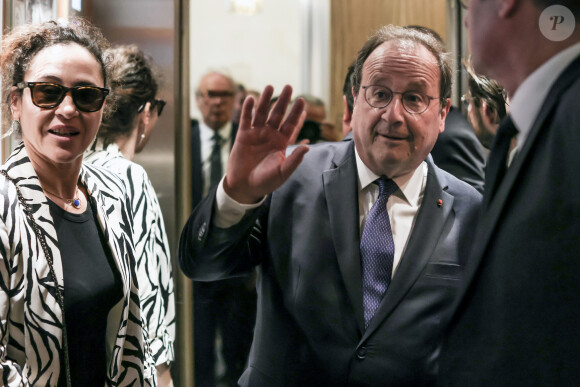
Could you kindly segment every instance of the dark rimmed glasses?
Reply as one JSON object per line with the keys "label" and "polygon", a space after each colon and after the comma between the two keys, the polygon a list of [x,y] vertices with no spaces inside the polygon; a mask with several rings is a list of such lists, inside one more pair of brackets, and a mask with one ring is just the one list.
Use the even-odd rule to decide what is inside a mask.
{"label": "dark rimmed glasses", "polygon": [[[151,105],[151,110],[155,108],[156,106],[158,116],[161,116],[163,110],[166,104],[166,101],[161,99],[154,99],[150,101]],[[145,106],[145,103],[138,108],[138,113],[142,112]]]}
{"label": "dark rimmed glasses", "polygon": [[101,109],[106,97],[109,93],[109,89],[92,86],[77,86],[69,88],[58,84],[47,82],[20,82],[14,86],[20,89],[30,88],[32,100],[33,104],[40,108],[49,109],[55,108],[61,104],[66,94],[70,91],[73,102],[80,111],[87,112],[95,112]]}
{"label": "dark rimmed glasses", "polygon": [[230,91],[210,90],[206,90],[208,91],[199,91],[197,94],[203,98],[206,99],[211,100],[219,98],[222,99],[227,99],[235,97],[235,93]]}
{"label": "dark rimmed glasses", "polygon": [[420,114],[424,112],[428,109],[431,100],[440,99],[435,97],[431,97],[422,93],[414,91],[399,92],[395,92],[385,86],[375,85],[370,85],[368,86],[361,86],[365,92],[364,94],[366,102],[373,108],[382,109],[389,105],[393,99],[394,94],[401,94],[402,105],[407,112],[413,114]]}

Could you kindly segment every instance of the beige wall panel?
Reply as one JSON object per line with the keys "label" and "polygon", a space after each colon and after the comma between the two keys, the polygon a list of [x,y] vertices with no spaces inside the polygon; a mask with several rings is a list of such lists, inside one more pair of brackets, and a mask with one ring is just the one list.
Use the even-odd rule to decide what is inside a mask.
{"label": "beige wall panel", "polygon": [[343,110],[342,89],[347,68],[354,59],[358,51],[370,35],[381,26],[388,24],[405,25],[422,25],[432,28],[442,36],[446,37],[446,0],[331,0],[330,72],[330,97],[329,118],[336,126],[337,130],[341,131]]}

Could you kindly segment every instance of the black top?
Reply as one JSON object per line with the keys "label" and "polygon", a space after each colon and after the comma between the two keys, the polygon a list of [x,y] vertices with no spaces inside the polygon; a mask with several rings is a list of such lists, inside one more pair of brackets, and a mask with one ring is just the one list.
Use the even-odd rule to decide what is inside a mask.
{"label": "black top", "polygon": [[[102,234],[90,205],[83,214],[72,214],[62,209],[49,200],[51,216],[54,220],[63,267],[65,316],[68,341],[72,386],[105,386],[107,365],[106,358],[106,328],[108,314],[112,308],[122,297],[122,280]],[[61,360],[61,371],[58,386],[66,386],[64,356]]]}

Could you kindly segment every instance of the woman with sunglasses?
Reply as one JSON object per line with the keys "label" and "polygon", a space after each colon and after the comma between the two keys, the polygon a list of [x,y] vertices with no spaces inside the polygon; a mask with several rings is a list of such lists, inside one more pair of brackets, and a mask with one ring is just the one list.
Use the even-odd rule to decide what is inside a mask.
{"label": "woman with sunglasses", "polygon": [[38,385],[53,386],[153,385],[155,378],[151,353],[144,335],[137,285],[130,204],[123,181],[109,170],[82,163],[83,153],[94,140],[102,118],[111,105],[107,103],[109,72],[105,50],[107,43],[99,30],[81,18],[19,27],[3,37],[0,57],[3,91],[3,117],[12,119],[11,128],[22,136],[22,141],[0,168],[0,312],[0,378],[6,386]]}
{"label": "woman with sunglasses", "polygon": [[111,93],[115,100],[116,108],[114,112],[103,120],[95,142],[85,154],[85,161],[115,171],[124,181],[130,193],[131,207],[134,219],[133,226],[139,288],[143,316],[146,324],[154,360],[157,367],[159,386],[172,386],[168,364],[174,360],[173,344],[175,337],[175,313],[173,283],[168,239],[165,230],[161,209],[154,189],[143,167],[133,162],[134,155],[144,149],[166,102],[156,98],[158,87],[156,72],[151,58],[134,45],[114,47],[108,51],[112,69],[110,81]]}

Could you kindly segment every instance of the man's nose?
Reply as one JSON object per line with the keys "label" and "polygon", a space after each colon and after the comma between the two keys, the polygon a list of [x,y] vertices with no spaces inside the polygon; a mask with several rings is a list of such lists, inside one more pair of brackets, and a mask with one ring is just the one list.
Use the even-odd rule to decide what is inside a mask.
{"label": "man's nose", "polygon": [[384,108],[381,116],[382,119],[390,123],[403,122],[404,118],[405,111],[402,102],[402,96],[398,94],[394,94],[393,98],[389,104]]}

